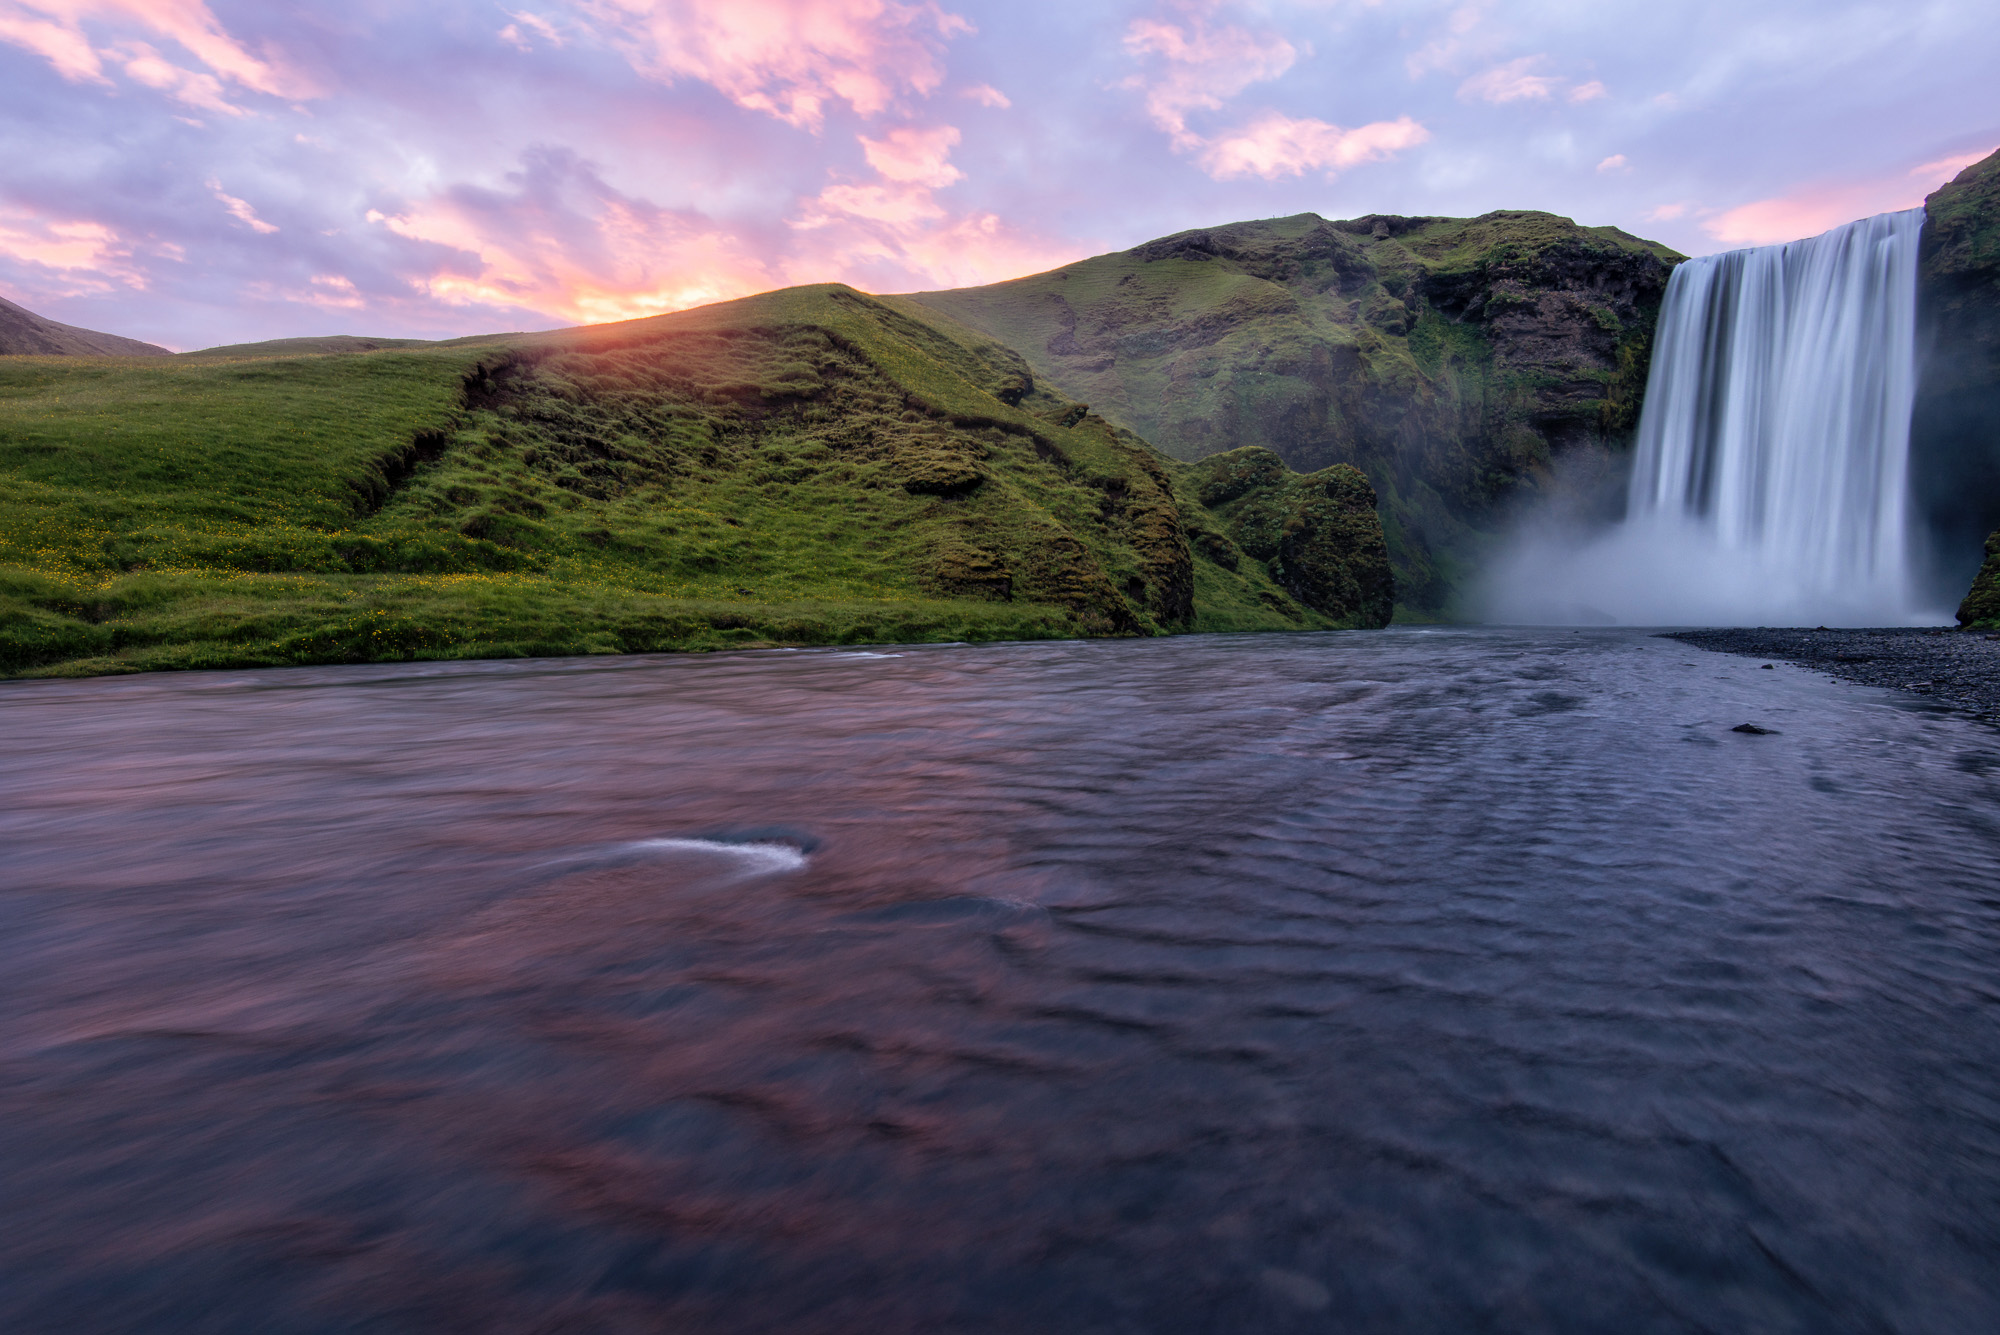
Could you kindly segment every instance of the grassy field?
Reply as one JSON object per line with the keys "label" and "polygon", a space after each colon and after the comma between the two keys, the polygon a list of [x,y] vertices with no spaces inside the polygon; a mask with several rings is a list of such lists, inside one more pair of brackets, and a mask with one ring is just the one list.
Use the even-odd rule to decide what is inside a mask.
{"label": "grassy field", "polygon": [[165,668],[700,649],[757,644],[972,640],[1202,630],[1309,629],[1362,623],[1367,614],[1288,593],[1208,519],[1177,464],[1043,385],[1014,353],[934,312],[825,285],[621,325],[427,345],[305,340],[151,359],[0,358],[0,673],[40,676]]}

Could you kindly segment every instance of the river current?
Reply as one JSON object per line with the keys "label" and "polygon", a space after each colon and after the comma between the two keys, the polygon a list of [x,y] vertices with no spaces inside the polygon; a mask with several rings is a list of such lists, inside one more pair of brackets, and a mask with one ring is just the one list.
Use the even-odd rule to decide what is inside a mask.
{"label": "river current", "polygon": [[1395,630],[1391,632],[209,673],[0,687],[0,1325],[12,1332],[606,1332],[1970,1331],[2000,1329],[2000,732],[1913,700],[1627,631]]}

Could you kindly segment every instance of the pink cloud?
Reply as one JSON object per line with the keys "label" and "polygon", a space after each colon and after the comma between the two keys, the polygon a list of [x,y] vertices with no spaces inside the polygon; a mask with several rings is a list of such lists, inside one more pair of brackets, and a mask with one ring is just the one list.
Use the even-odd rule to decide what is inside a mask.
{"label": "pink cloud", "polygon": [[965,174],[949,163],[950,154],[961,138],[959,130],[949,125],[927,129],[902,128],[889,131],[882,139],[859,138],[868,162],[887,180],[937,188],[962,180]]}
{"label": "pink cloud", "polygon": [[895,3],[889,0],[692,0],[579,0],[579,5],[644,74],[667,82],[689,78],[710,84],[737,104],[816,131],[832,103],[844,103],[869,118],[890,109],[903,94],[928,95],[945,77],[938,50],[944,40],[973,31],[969,22],[930,3]]}
{"label": "pink cloud", "polygon": [[[826,191],[795,224],[802,244],[779,265],[787,283],[843,281],[866,290],[913,290],[988,283],[1048,269],[1081,257],[1085,252],[1074,243],[1053,243],[1013,227],[989,211],[955,216],[937,204],[928,191],[883,189],[880,195],[848,194],[842,186]],[[845,209],[835,206],[841,201],[855,206]]]}
{"label": "pink cloud", "polygon": [[1922,206],[1925,197],[1969,165],[1989,155],[1992,149],[1952,156],[1919,165],[1903,173],[1860,181],[1821,183],[1777,197],[1755,201],[1723,212],[1703,223],[1704,230],[1718,242],[1740,246],[1772,244],[1816,235],[1833,227],[1864,217]]}
{"label": "pink cloud", "polygon": [[39,270],[51,294],[74,295],[110,292],[115,285],[130,289],[144,289],[147,285],[146,275],[135,259],[135,247],[105,223],[86,219],[55,219],[10,210],[0,212],[0,256]]}
{"label": "pink cloud", "polygon": [[1596,165],[1596,171],[1600,173],[1606,173],[1626,168],[1629,164],[1623,154],[1614,154],[1603,159]]}
{"label": "pink cloud", "polygon": [[[953,214],[920,179],[835,184],[807,202],[791,225],[774,237],[620,194],[572,154],[546,150],[531,156],[503,190],[454,188],[392,212],[372,211],[368,221],[389,234],[434,247],[411,273],[413,296],[453,305],[536,312],[563,322],[592,323],[661,313],[798,283],[841,281],[872,291],[948,286],[1013,277],[1080,258],[1077,244],[1053,245],[1011,227],[990,213]],[[315,288],[287,297],[336,308],[352,294],[337,283],[315,281]],[[943,161],[918,152],[890,159],[892,166],[911,170]]]}
{"label": "pink cloud", "polygon": [[218,181],[211,179],[206,183],[214,197],[223,204],[230,215],[260,234],[273,234],[280,230],[277,226],[259,218],[251,205],[242,199],[223,192]]}
{"label": "pink cloud", "polygon": [[1547,100],[1562,80],[1554,76],[1539,75],[1530,72],[1545,61],[1545,56],[1530,56],[1513,60],[1464,81],[1458,91],[1460,98],[1466,100],[1478,99],[1497,104],[1523,100]]}
{"label": "pink cloud", "polygon": [[325,308],[344,309],[363,309],[367,304],[352,281],[344,276],[319,274],[310,278],[310,286],[302,298],[311,304]]}
{"label": "pink cloud", "polygon": [[640,206],[607,192],[570,217],[520,201],[500,210],[448,194],[394,216],[373,215],[385,228],[406,238],[437,243],[459,252],[463,258],[415,278],[422,294],[451,305],[526,309],[579,324],[637,318],[748,294],[774,286],[768,267],[735,236],[694,219]]}
{"label": "pink cloud", "polygon": [[[910,285],[931,288],[980,285],[1045,271],[1084,257],[1094,248],[1087,243],[1050,241],[1011,226],[991,212],[979,212],[893,239],[882,246],[875,258],[908,274]],[[795,281],[809,281],[804,275],[813,271],[809,266],[824,263],[817,257],[805,257],[789,266]],[[856,286],[867,286],[866,275],[845,269]]]}
{"label": "pink cloud", "polygon": [[836,184],[827,188],[808,205],[794,226],[804,229],[816,229],[852,219],[860,219],[902,227],[944,217],[945,211],[928,188],[903,184]]}
{"label": "pink cloud", "polygon": [[1911,169],[1909,176],[1925,178],[1935,183],[1932,188],[1949,180],[1966,168],[2000,150],[2000,145],[1940,159]]}
{"label": "pink cloud", "polygon": [[1581,103],[1601,99],[1608,96],[1608,91],[1602,82],[1593,80],[1586,83],[1572,87],[1566,96],[1571,103]]}
{"label": "pink cloud", "polygon": [[77,26],[53,21],[45,17],[36,17],[24,4],[0,4],[0,41],[24,48],[44,58],[66,79],[73,81],[109,82],[102,73],[102,61],[88,39]]}
{"label": "pink cloud", "polygon": [[1214,179],[1224,180],[1253,175],[1267,179],[1300,175],[1309,170],[1334,170],[1384,159],[1429,140],[1430,131],[1407,116],[1347,130],[1317,119],[1294,119],[1275,112],[1266,112],[1238,131],[1214,138],[1202,149],[1198,161]]}
{"label": "pink cloud", "polygon": [[126,74],[139,83],[163,92],[188,105],[229,115],[244,115],[244,111],[226,99],[221,81],[214,75],[184,69],[165,60],[148,44],[135,43],[118,50]]}
{"label": "pink cloud", "polygon": [[324,310],[349,311],[369,309],[371,303],[347,277],[320,274],[312,276],[306,286],[287,285],[266,281],[256,281],[246,285],[246,291],[256,299],[309,306]]}
{"label": "pink cloud", "polygon": [[892,130],[881,140],[861,138],[867,159],[883,179],[872,183],[831,185],[809,202],[791,224],[799,246],[780,263],[788,282],[842,280],[864,289],[934,287],[993,281],[1043,269],[1077,258],[1074,246],[1055,247],[1008,225],[991,213],[956,215],[937,199],[936,190],[963,178],[948,156],[961,137],[955,127]]}
{"label": "pink cloud", "polygon": [[1218,181],[1254,176],[1269,180],[1337,169],[1384,158],[1429,139],[1429,131],[1406,116],[1349,130],[1317,118],[1294,118],[1269,109],[1235,130],[1207,136],[1188,124],[1195,112],[1219,110],[1250,85],[1279,78],[1294,66],[1300,51],[1281,34],[1213,23],[1202,7],[1190,5],[1179,22],[1143,18],[1128,24],[1124,42],[1129,53],[1151,65],[1146,72],[1123,81],[1122,87],[1143,90],[1148,118],[1166,134],[1175,153],[1193,153],[1204,171]]}
{"label": "pink cloud", "polygon": [[1728,245],[1747,246],[1774,244],[1809,237],[1862,217],[1921,206],[1926,190],[1903,181],[1831,184],[1738,206],[1702,223],[1703,229],[1716,240]]}
{"label": "pink cloud", "polygon": [[1157,59],[1155,72],[1126,80],[1123,86],[1144,90],[1147,113],[1155,125],[1167,133],[1177,152],[1201,147],[1205,140],[1187,127],[1188,116],[1198,110],[1215,110],[1251,84],[1275,79],[1291,68],[1298,51],[1281,34],[1255,34],[1236,26],[1211,27],[1204,16],[1195,13],[1184,25],[1143,18],[1129,23],[1123,44],[1136,57]]}
{"label": "pink cloud", "polygon": [[[74,81],[106,82],[103,67],[107,60],[118,61],[132,78],[197,105],[220,105],[222,79],[256,92],[290,98],[309,97],[315,93],[299,76],[271,58],[254,54],[225,31],[203,0],[0,0],[0,39],[42,55],[63,76]],[[85,26],[142,31],[175,43],[204,66],[207,72],[177,67],[144,44],[122,49],[94,44]]]}
{"label": "pink cloud", "polygon": [[998,89],[986,84],[979,84],[962,89],[959,95],[989,108],[1006,109],[1013,105],[1011,99]]}
{"label": "pink cloud", "polygon": [[545,17],[533,13],[506,11],[514,21],[500,30],[497,36],[524,52],[533,50],[532,37],[558,49],[566,45],[566,40],[558,29]]}

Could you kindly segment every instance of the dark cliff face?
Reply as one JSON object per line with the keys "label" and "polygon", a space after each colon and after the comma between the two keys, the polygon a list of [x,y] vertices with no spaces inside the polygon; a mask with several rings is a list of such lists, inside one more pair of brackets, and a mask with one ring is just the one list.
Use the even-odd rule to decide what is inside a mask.
{"label": "dark cliff face", "polygon": [[2000,629],[2000,531],[1989,536],[1985,544],[1985,559],[1957,613],[1961,626]]}
{"label": "dark cliff face", "polygon": [[917,297],[1016,347],[1047,380],[1179,458],[1194,460],[1252,445],[1269,449],[1302,474],[1345,463],[1361,468],[1375,484],[1403,599],[1418,612],[1443,610],[1481,542],[1501,521],[1507,500],[1548,486],[1557,460],[1580,453],[1607,456],[1625,445],[1636,423],[1655,319],[1676,254],[1610,228],[1586,228],[1542,212],[1500,212],[1473,219],[1374,216],[1333,222],[1311,214],[1189,232],[1015,282]]}
{"label": "dark cliff face", "polygon": [[2000,525],[2000,156],[1999,152],[1970,167],[1929,197],[1919,263],[1919,384],[1912,424],[1912,465],[1915,500],[1935,543],[1939,579],[1944,587],[1961,588],[1978,564],[1982,538]]}

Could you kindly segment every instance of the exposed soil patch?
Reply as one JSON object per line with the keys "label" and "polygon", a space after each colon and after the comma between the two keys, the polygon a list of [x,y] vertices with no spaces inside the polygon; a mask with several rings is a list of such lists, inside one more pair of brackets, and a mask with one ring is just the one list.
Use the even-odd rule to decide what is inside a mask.
{"label": "exposed soil patch", "polygon": [[1847,629],[1757,629],[1688,630],[1667,636],[1705,649],[1799,663],[1842,679],[1873,686],[1906,690],[1954,705],[1990,723],[2000,724],[2000,633],[1921,628]]}

